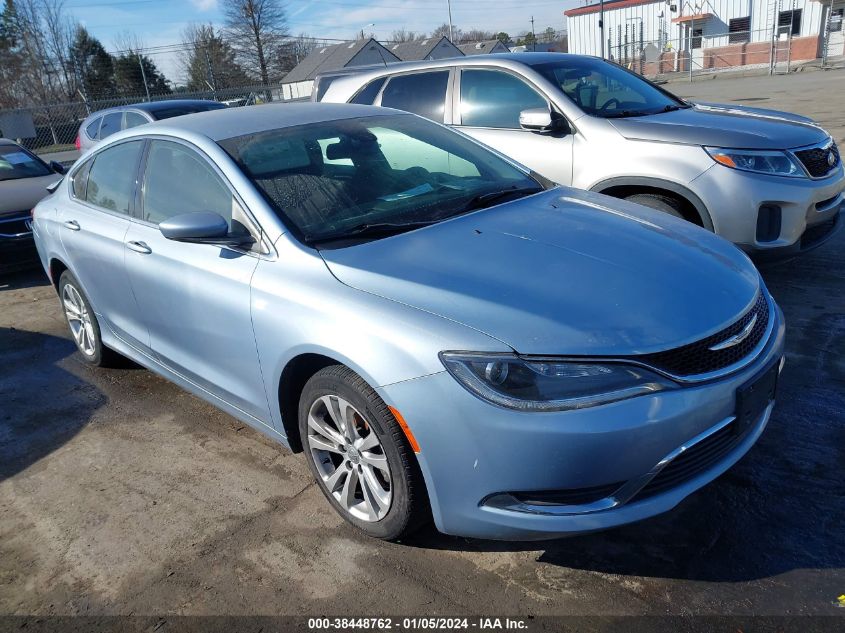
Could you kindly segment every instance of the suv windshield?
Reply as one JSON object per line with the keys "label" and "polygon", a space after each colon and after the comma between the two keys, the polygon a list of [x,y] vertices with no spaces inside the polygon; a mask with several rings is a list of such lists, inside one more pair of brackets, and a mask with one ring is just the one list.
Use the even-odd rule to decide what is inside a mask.
{"label": "suv windshield", "polygon": [[635,74],[615,64],[591,57],[569,57],[565,60],[534,65],[533,68],[558,87],[568,98],[589,115],[607,118],[615,118],[655,114],[689,107],[686,103]]}
{"label": "suv windshield", "polygon": [[456,215],[541,191],[541,185],[505,160],[449,129],[412,115],[388,115],[337,120],[272,130],[225,140],[219,143],[258,188],[283,221],[305,242],[316,243],[348,239],[377,238],[434,223]]}
{"label": "suv windshield", "polygon": [[0,145],[0,181],[12,180],[17,179],[50,175],[52,172],[41,160],[32,155],[21,147],[14,145]]}

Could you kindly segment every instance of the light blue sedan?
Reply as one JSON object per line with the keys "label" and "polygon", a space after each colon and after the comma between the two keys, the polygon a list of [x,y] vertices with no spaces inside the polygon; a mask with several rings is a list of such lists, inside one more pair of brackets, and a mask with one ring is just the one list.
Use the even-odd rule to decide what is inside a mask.
{"label": "light blue sedan", "polygon": [[294,104],[209,112],[126,130],[85,155],[34,212],[34,233],[40,257],[55,287],[81,357],[97,366],[128,356],[304,455],[327,500],[347,521],[371,536],[397,540],[431,518],[444,533],[498,539],[537,539],[607,528],[665,512],[738,461],[760,436],[770,416],[784,348],[783,317],[748,258],[725,240],[683,221],[619,200],[552,185],[461,134],[416,116],[364,105]]}

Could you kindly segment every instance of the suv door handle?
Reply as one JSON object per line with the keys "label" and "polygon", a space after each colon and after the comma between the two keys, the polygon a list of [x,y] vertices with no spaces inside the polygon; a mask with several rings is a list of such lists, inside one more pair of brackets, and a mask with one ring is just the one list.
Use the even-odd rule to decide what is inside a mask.
{"label": "suv door handle", "polygon": [[79,223],[75,220],[69,220],[64,222],[64,226],[69,229],[75,231],[79,231],[80,227]]}
{"label": "suv door handle", "polygon": [[126,244],[128,248],[136,252],[143,254],[148,254],[153,253],[151,249],[145,242],[141,241],[127,241]]}

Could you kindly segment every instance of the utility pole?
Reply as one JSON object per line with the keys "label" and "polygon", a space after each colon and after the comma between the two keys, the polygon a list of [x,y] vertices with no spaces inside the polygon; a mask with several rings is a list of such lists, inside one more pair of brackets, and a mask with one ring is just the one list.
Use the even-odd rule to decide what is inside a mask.
{"label": "utility pole", "polygon": [[448,15],[449,31],[449,38],[450,42],[454,43],[453,34],[452,16],[451,11],[451,0],[447,0]]}
{"label": "utility pole", "polygon": [[601,46],[601,58],[605,60],[605,44],[604,17],[604,0],[600,0],[600,6],[599,23]]}
{"label": "utility pole", "polygon": [[533,15],[532,15],[530,20],[532,25],[532,40],[533,52],[536,52],[536,37],[534,25],[535,20],[534,19]]}
{"label": "utility pole", "polygon": [[145,90],[146,94],[146,99],[148,103],[151,100],[144,67],[142,57],[140,53],[138,53],[137,56],[139,63],[140,67]]}

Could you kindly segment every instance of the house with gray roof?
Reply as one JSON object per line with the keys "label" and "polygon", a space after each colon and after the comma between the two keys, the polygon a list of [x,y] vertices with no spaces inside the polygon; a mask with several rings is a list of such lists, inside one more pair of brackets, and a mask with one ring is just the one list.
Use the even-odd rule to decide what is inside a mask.
{"label": "house with gray roof", "polygon": [[458,47],[464,55],[478,55],[496,53],[506,53],[510,52],[507,46],[499,40],[490,40],[477,42],[473,42],[461,44]]}
{"label": "house with gray roof", "polygon": [[444,35],[439,38],[434,37],[421,40],[409,41],[387,45],[387,49],[398,57],[403,61],[413,61],[432,60],[462,56],[465,54]]}
{"label": "house with gray roof", "polygon": [[391,63],[402,60],[374,39],[370,38],[316,48],[285,76],[282,81],[282,95],[285,100],[310,97],[314,78],[319,74],[352,67]]}

